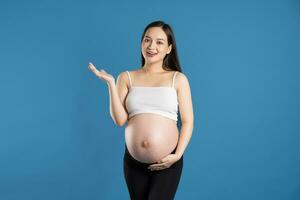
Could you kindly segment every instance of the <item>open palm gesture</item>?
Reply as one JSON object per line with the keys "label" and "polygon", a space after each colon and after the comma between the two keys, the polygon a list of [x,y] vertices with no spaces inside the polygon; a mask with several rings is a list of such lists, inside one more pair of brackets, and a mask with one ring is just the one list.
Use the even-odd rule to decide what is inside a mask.
{"label": "open palm gesture", "polygon": [[104,70],[103,69],[99,70],[91,63],[89,63],[88,68],[98,77],[103,80],[108,84],[116,83],[115,82],[115,81],[114,77],[110,74],[108,73]]}

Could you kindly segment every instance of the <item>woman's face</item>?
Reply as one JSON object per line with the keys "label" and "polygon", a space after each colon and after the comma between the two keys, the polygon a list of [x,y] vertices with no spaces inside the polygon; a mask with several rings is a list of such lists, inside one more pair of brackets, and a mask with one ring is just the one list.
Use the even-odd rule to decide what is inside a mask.
{"label": "woman's face", "polygon": [[170,54],[172,45],[168,45],[167,35],[165,33],[162,28],[158,27],[150,27],[146,32],[142,41],[141,47],[143,56],[145,58],[145,62],[147,63],[151,63],[155,62],[162,61],[166,55],[166,54]]}

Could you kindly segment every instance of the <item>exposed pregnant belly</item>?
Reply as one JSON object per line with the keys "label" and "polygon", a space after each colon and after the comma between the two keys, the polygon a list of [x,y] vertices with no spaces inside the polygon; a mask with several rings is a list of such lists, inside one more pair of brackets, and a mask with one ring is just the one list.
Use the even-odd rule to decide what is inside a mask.
{"label": "exposed pregnant belly", "polygon": [[175,121],[162,116],[156,114],[146,113],[141,113],[143,114],[138,114],[131,118],[129,120],[128,124],[125,129],[125,140],[129,153],[137,160],[141,162],[148,163],[152,163],[156,162],[162,158],[169,154],[174,150],[176,146],[178,141],[179,135],[178,129]]}

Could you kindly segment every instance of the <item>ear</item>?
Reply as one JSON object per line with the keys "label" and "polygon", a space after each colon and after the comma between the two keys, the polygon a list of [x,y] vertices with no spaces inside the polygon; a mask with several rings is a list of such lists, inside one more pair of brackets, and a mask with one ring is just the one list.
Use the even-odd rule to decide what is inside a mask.
{"label": "ear", "polygon": [[170,44],[168,48],[167,54],[169,54],[171,52],[172,48],[172,44]]}

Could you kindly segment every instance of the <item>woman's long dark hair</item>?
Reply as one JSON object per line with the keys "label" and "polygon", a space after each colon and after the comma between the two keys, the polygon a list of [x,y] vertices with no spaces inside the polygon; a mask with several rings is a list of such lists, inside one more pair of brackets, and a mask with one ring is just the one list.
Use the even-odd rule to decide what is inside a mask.
{"label": "woman's long dark hair", "polygon": [[[168,44],[168,45],[172,44],[172,48],[170,53],[166,55],[163,61],[163,69],[169,71],[173,71],[171,70],[182,72],[177,52],[176,43],[173,30],[172,29],[169,25],[162,21],[154,21],[147,25],[144,30],[142,36],[141,41],[142,43],[145,34],[148,29],[152,27],[161,27],[167,36]],[[182,124],[180,110],[178,110],[178,121],[177,126],[179,129],[180,130],[182,126]],[[145,63],[145,60],[142,53],[141,54],[142,65],[141,67],[142,69]]]}
{"label": "woman's long dark hair", "polygon": [[[141,39],[141,43],[142,43],[144,36],[147,30],[152,27],[161,27],[167,36],[168,41],[168,45],[172,44],[172,48],[170,53],[166,55],[163,61],[163,69],[168,71],[173,70],[177,71],[182,72],[177,52],[176,43],[173,30],[172,29],[169,24],[166,23],[162,21],[154,21],[147,25],[144,30]],[[141,57],[142,65],[141,67],[142,69],[145,63],[145,60],[142,53],[141,52]]]}

